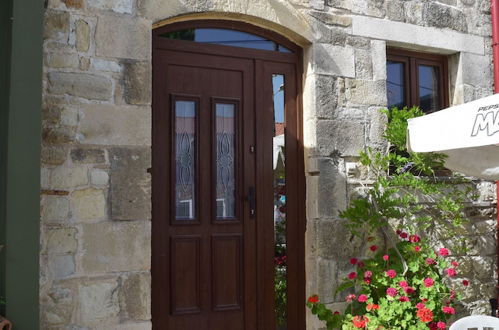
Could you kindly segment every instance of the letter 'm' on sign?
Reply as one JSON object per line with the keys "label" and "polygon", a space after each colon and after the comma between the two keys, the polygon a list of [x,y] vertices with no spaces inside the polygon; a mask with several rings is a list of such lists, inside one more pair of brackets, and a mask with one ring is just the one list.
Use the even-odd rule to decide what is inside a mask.
{"label": "letter 'm' on sign", "polygon": [[494,134],[499,131],[499,124],[498,120],[499,118],[494,111],[490,111],[484,115],[483,113],[479,113],[476,115],[475,122],[473,127],[471,136],[477,136],[480,131],[486,130],[487,137]]}

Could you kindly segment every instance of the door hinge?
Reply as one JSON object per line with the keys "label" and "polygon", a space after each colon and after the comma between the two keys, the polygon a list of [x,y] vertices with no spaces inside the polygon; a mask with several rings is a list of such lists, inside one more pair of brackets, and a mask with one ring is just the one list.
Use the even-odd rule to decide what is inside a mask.
{"label": "door hinge", "polygon": [[249,147],[251,153],[254,153],[255,151],[255,146],[253,145],[251,145],[250,148]]}

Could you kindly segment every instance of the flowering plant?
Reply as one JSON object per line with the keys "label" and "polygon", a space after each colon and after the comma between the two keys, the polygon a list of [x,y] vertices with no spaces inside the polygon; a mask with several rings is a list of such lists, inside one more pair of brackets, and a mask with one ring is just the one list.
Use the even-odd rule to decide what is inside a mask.
{"label": "flowering plant", "polygon": [[[407,152],[405,139],[408,119],[423,114],[418,108],[381,110],[389,117],[385,136],[388,142],[388,152],[369,149],[361,154],[361,162],[368,170],[373,180],[364,196],[352,200],[348,208],[340,214],[346,220],[345,224],[354,236],[374,235],[368,237],[367,241],[372,241],[377,234],[387,245],[381,248],[371,243],[363,261],[353,257],[350,261],[355,270],[349,273],[335,292],[348,291],[346,297],[348,305],[344,313],[332,312],[314,295],[308,299],[307,305],[319,319],[325,321],[328,329],[446,329],[449,319],[455,312],[455,304],[458,294],[446,285],[447,280],[458,275],[457,262],[449,260],[450,251],[445,247],[435,251],[429,241],[420,237],[417,233],[424,232],[427,236],[435,238],[434,232],[439,233],[438,239],[445,240],[455,237],[455,229],[464,223],[462,202],[474,198],[474,188],[467,186],[463,177],[455,176],[445,182],[435,177],[435,170],[443,167],[444,156],[439,154],[418,154]],[[469,284],[462,280],[463,287]]]}

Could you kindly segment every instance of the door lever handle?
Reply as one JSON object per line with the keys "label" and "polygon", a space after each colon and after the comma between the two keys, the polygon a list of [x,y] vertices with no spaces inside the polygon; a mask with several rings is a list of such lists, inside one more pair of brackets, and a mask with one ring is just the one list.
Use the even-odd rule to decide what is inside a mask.
{"label": "door lever handle", "polygon": [[250,218],[255,218],[255,212],[256,214],[255,205],[255,188],[253,187],[249,187],[248,190],[248,198],[247,196],[249,207],[249,212]]}

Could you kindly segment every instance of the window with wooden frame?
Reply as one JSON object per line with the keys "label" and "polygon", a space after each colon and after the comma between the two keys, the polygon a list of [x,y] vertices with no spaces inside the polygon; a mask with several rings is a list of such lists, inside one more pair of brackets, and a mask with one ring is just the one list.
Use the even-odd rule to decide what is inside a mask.
{"label": "window with wooden frame", "polygon": [[445,108],[449,106],[447,56],[415,52],[398,49],[389,48],[387,51],[387,90],[388,108],[395,107],[402,108],[405,106],[418,106],[426,113],[434,112]]}

